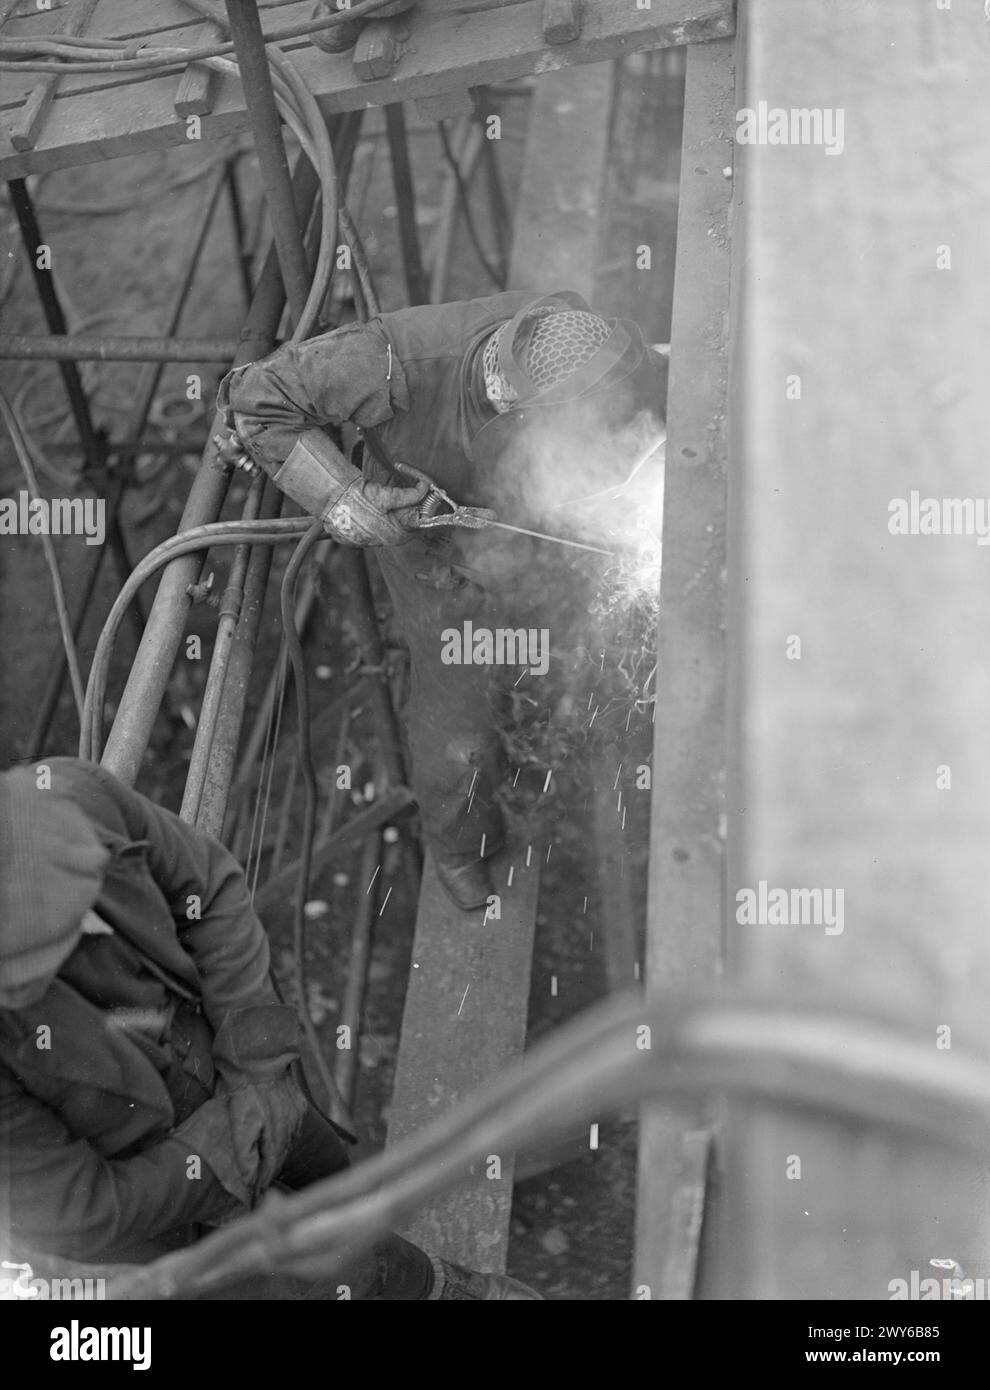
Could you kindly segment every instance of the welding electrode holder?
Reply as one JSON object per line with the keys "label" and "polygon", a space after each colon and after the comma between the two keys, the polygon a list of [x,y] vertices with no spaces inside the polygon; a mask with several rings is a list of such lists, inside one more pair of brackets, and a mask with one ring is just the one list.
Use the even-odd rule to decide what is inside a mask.
{"label": "welding electrode holder", "polygon": [[462,506],[456,502],[424,473],[414,466],[399,460],[393,460],[392,465],[395,470],[428,485],[428,492],[419,507],[419,518],[417,529],[429,529],[450,526],[456,526],[477,530],[483,529],[496,520],[496,513],[490,509]]}

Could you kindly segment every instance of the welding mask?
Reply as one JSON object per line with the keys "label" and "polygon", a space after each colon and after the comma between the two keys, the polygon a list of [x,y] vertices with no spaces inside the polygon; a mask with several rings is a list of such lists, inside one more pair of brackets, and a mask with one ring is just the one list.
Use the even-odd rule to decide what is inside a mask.
{"label": "welding mask", "polygon": [[[553,495],[559,500],[573,481],[575,494],[590,491],[589,479],[602,486],[626,476],[643,434],[642,419],[651,418],[657,432],[666,413],[667,361],[648,347],[638,326],[631,321],[599,318],[578,294],[565,291],[534,300],[492,334],[484,348],[482,362],[486,393],[498,413],[472,438],[471,457],[482,469],[499,470],[499,491],[527,499],[526,512],[533,513],[535,475],[542,471],[552,476]],[[568,470],[567,458],[582,459],[581,466]]]}

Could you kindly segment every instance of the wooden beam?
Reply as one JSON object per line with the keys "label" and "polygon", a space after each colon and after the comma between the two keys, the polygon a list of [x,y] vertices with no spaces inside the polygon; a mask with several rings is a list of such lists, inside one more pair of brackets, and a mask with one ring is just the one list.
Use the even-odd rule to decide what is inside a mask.
{"label": "wooden beam", "polygon": [[[514,845],[492,861],[494,885],[501,898],[501,918],[485,921],[485,909],[465,914],[452,905],[441,888],[429,855],[424,870],[388,1132],[389,1147],[452,1107],[521,1055],[525,1042],[532,947],[541,858],[535,846],[528,868],[526,846]],[[486,1272],[502,1272],[505,1267],[511,1209],[515,1155],[509,1152],[491,1156],[499,1163],[477,1164],[464,1172],[461,1185],[420,1213],[406,1235],[432,1251]],[[512,868],[512,887],[506,886]]]}
{"label": "wooden beam", "polygon": [[[349,55],[329,55],[303,39],[285,47],[326,114],[427,97],[433,94],[616,58],[628,52],[713,39],[733,31],[733,0],[653,0],[650,10],[614,5],[613,0],[586,0],[580,41],[548,47],[542,33],[542,0],[528,0],[499,9],[463,14],[410,11],[411,39],[392,74],[365,82],[355,78]],[[186,123],[174,113],[175,73],[121,84],[107,77],[64,78],[37,148],[24,154],[14,151],[7,141],[0,141],[0,177],[7,179],[56,168],[188,143]],[[202,139],[216,139],[248,128],[241,84],[224,77],[212,111],[202,119]],[[175,31],[175,42],[195,43],[203,37],[202,25]],[[296,6],[287,6],[284,16],[293,18]]]}
{"label": "wooden beam", "polygon": [[[646,969],[647,991],[705,991],[717,981],[722,942],[725,726],[725,519],[730,266],[728,228],[732,184],[722,171],[730,163],[734,125],[734,48],[730,40],[688,49],[669,386],[650,857]],[[706,1166],[688,1136],[711,1127],[707,1105],[686,1103],[678,1108],[649,1104],[641,1112],[635,1278],[636,1297],[663,1300],[690,1298],[689,1276],[696,1270],[700,1223],[684,1216],[704,1205]]]}
{"label": "wooden beam", "polygon": [[546,41],[551,44],[570,43],[579,37],[581,29],[581,8],[582,0],[544,0],[542,23],[543,34]]}
{"label": "wooden beam", "polygon": [[[174,108],[178,116],[184,118],[190,115],[203,115],[212,110],[219,82],[219,74],[202,64],[190,64],[180,79],[174,102]],[[208,24],[203,33],[203,41],[207,43],[223,41],[228,36],[218,25]]]}
{"label": "wooden beam", "polygon": [[[56,92],[60,79],[59,75],[52,74],[40,78],[17,115],[11,128],[10,141],[15,150],[28,151],[33,148],[44,125],[45,119]],[[77,0],[77,5],[59,20],[54,29],[54,37],[82,36],[87,27],[99,0]]]}
{"label": "wooden beam", "polygon": [[[782,111],[819,112],[820,143],[789,143],[802,126],[784,115],[788,143],[737,145],[740,302],[732,475],[741,504],[732,510],[730,581],[739,598],[731,629],[738,650],[738,711],[730,740],[730,905],[745,887],[826,888],[843,894],[842,919],[831,924],[739,925],[730,917],[738,973],[783,993],[815,981],[825,998],[899,1015],[932,1049],[987,1034],[986,856],[990,835],[990,778],[987,550],[971,535],[892,534],[888,525],[896,498],[986,498],[987,381],[990,377],[990,186],[982,173],[990,134],[985,88],[987,28],[982,6],[899,6],[895,31],[877,9],[851,0],[748,0],[741,39],[739,108],[758,114],[761,100]],[[986,1275],[990,1225],[986,1164],[968,1164],[932,1144],[909,1146],[874,1129],[783,1113],[753,1116],[734,1128],[730,1162],[735,1298],[888,1300],[893,1279],[931,1276],[930,1258],[955,1258],[970,1275]]]}
{"label": "wooden beam", "polygon": [[367,23],[358,38],[352,56],[354,72],[362,81],[389,77],[398,60],[400,35],[396,25],[386,19]]}

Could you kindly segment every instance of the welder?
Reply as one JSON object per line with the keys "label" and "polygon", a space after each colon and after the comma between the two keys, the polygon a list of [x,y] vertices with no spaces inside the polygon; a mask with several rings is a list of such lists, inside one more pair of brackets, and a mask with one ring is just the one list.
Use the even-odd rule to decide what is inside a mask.
{"label": "welder", "polygon": [[[137,793],[95,764],[54,757],[43,764],[0,774],[0,1260],[59,1275],[58,1259],[93,1265],[138,1265],[199,1240],[208,1230],[250,1210],[274,1187],[295,1190],[347,1168],[349,1135],[317,1110],[299,1077],[299,1025],[295,1010],[281,1001],[271,980],[268,942],[240,867],[219,842]],[[272,1274],[222,1296],[263,1298],[341,1298],[380,1300],[535,1300],[540,1296],[510,1277],[472,1272],[393,1235],[383,1239],[327,1286]]]}
{"label": "welder", "polygon": [[[413,788],[441,884],[464,910],[483,906],[493,890],[486,861],[502,846],[504,830],[495,795],[501,776],[500,752],[489,695],[489,674],[472,663],[443,663],[444,632],[502,616],[526,565],[547,565],[549,547],[505,549],[503,533],[484,528],[485,516],[522,527],[567,514],[555,509],[587,489],[589,476],[614,483],[646,434],[656,434],[666,409],[666,361],[649,347],[635,323],[597,316],[578,294],[566,291],[539,297],[516,291],[464,302],[401,309],[281,348],[266,358],[230,373],[221,384],[219,403],[230,434],[217,439],[221,459],[265,470],[283,492],[324,522],[326,532],[344,544],[375,547],[412,662],[408,722]],[[436,498],[454,499],[453,511]]]}

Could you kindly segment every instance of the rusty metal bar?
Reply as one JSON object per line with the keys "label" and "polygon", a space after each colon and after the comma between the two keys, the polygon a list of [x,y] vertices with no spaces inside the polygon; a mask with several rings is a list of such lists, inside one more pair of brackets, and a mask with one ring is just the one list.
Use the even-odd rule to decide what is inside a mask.
{"label": "rusty metal bar", "polygon": [[86,361],[175,362],[231,362],[238,348],[238,339],[190,339],[116,336],[0,334],[0,359],[51,360],[62,362]]}
{"label": "rusty metal bar", "polygon": [[[244,582],[240,614],[230,649],[223,664],[217,667],[215,680],[222,681],[222,693],[212,732],[203,723],[204,738],[211,732],[211,743],[195,825],[217,837],[221,835],[241,731],[248,688],[273,555],[272,546],[255,546],[250,557]],[[278,516],[284,500],[273,484],[266,483],[260,510],[261,518]]]}
{"label": "rusty metal bar", "polygon": [[[212,734],[220,707],[228,656],[234,641],[242,607],[244,586],[252,547],[248,542],[236,547],[218,612],[218,620],[212,650],[210,675],[217,666],[221,671],[220,679],[207,681],[198,724]],[[197,817],[212,746],[212,737],[196,740],[187,775],[180,815],[192,823]],[[242,520],[252,520],[258,518],[265,478],[259,477],[252,482],[242,513]]]}
{"label": "rusty metal bar", "polygon": [[382,833],[380,827],[365,840],[357,883],[358,905],[353,926],[346,980],[339,1016],[339,1024],[349,1029],[349,1046],[338,1051],[334,1071],[334,1080],[349,1110],[353,1107],[358,1071],[360,1023],[364,1005],[371,951],[372,932],[379,898],[378,881],[373,882],[376,869],[381,861]]}
{"label": "rusty metal bar", "polygon": [[[15,213],[48,328],[55,335],[67,334],[67,324],[55,289],[52,272],[39,266],[39,249],[44,243],[34,207],[24,179],[11,179],[8,184],[12,207]],[[97,469],[103,460],[103,442],[93,426],[87,399],[78,370],[73,362],[63,362],[60,367],[70,405],[82,446],[90,467]]]}

